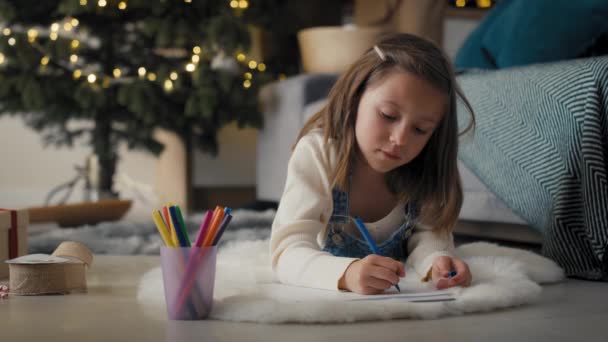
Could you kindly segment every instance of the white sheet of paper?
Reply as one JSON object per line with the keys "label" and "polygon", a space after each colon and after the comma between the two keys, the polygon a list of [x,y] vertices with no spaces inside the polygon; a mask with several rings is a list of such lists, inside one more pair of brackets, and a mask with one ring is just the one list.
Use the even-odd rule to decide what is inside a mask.
{"label": "white sheet of paper", "polygon": [[394,300],[394,299],[413,302],[424,302],[447,301],[455,300],[454,294],[448,290],[436,290],[423,292],[418,291],[412,292],[394,292],[386,294],[372,295],[361,295],[352,293],[348,294],[348,298],[345,298],[346,301],[363,301],[386,300]]}
{"label": "white sheet of paper", "polygon": [[[417,287],[412,284],[400,283],[402,293],[394,289],[387,289],[384,293],[375,295],[363,295],[351,292],[347,292],[312,288],[287,285],[273,282],[271,283],[262,283],[258,284],[259,296],[262,292],[268,297],[274,298],[283,302],[303,303],[303,302],[323,300],[324,301],[338,301],[342,302],[363,301],[376,301],[395,300],[407,302],[428,302],[451,301],[456,299],[457,290],[448,289],[442,290],[437,290],[429,286],[421,286]],[[244,289],[239,289],[235,288],[224,292],[224,295],[242,295]]]}
{"label": "white sheet of paper", "polygon": [[430,292],[428,293],[402,294],[375,295],[371,295],[360,298],[351,298],[346,300],[351,301],[365,301],[388,300],[399,300],[411,302],[425,302],[448,301],[455,300],[455,297],[451,293],[435,294]]}

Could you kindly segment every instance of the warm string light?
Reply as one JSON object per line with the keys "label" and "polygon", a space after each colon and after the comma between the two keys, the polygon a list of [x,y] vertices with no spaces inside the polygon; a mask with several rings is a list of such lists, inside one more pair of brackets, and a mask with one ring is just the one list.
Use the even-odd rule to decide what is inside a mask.
{"label": "warm string light", "polygon": [[118,3],[118,9],[121,10],[126,10],[127,6],[127,3],[124,1],[122,1]]}
{"label": "warm string light", "polygon": [[99,0],[98,2],[98,6],[103,8],[104,7],[107,5],[107,1],[105,0]]}
{"label": "warm string light", "polygon": [[492,7],[494,1],[490,0],[457,0],[453,2],[455,7],[462,8],[467,7],[467,4],[472,3],[474,2],[476,7],[480,9],[486,9]]}
{"label": "warm string light", "polygon": [[246,0],[231,0],[229,4],[231,8],[236,9],[243,10],[249,7],[249,2]]}
{"label": "warm string light", "polygon": [[[167,92],[173,91],[174,87],[173,81],[177,80],[179,76],[176,71],[172,71],[169,76],[169,79],[164,80],[163,87]],[[148,72],[144,66],[138,68],[138,75],[142,78],[147,78],[148,80],[153,82],[157,80],[157,75],[152,72]],[[86,79],[88,83],[94,83],[98,80],[98,76],[92,73],[87,75]],[[81,69],[77,69],[72,72],[72,77],[76,80],[81,78],[83,73]],[[102,86],[106,88],[109,87],[111,81],[110,77],[102,76]],[[112,72],[114,78],[120,78],[122,75],[120,68],[114,68]],[[75,64],[79,59],[78,54],[70,54],[69,59],[70,63]],[[43,56],[40,61],[41,65],[45,66],[49,64],[50,60],[50,56]],[[80,44],[79,40],[73,39],[70,43],[70,47],[74,49],[78,48]],[[28,32],[28,37],[37,37],[38,32],[34,29],[30,29]],[[194,71],[197,67],[192,63],[188,63],[185,68],[189,71]],[[3,64],[6,60],[6,56],[0,52],[0,64]],[[14,45],[16,41],[15,37],[10,37],[8,40],[9,45]],[[192,60],[196,62],[200,61],[200,56],[196,55],[193,55]],[[2,30],[4,34],[8,34],[12,33],[8,27]],[[51,30],[55,29],[59,29],[59,24],[55,23],[51,26]],[[200,53],[200,47],[195,47],[194,51]]]}
{"label": "warm string light", "polygon": [[[264,62],[258,62],[254,60],[249,60],[247,63],[247,57],[244,53],[240,52],[236,56],[237,61],[244,63],[252,70],[257,70],[261,72],[265,71],[267,67]],[[246,72],[243,74],[244,78],[243,87],[247,88],[251,87],[252,83],[253,75],[251,72]]]}
{"label": "warm string light", "polygon": [[38,35],[38,31],[36,29],[32,28],[27,31],[28,41],[28,42],[33,43],[35,42]]}
{"label": "warm string light", "polygon": [[173,82],[170,80],[168,79],[164,81],[163,86],[164,90],[168,92],[171,92],[173,89]]}
{"label": "warm string light", "polygon": [[[62,24],[55,22],[50,25],[50,30],[49,37],[52,41],[58,39],[58,31],[62,28],[66,31],[71,31],[80,24],[77,18],[68,18]],[[192,49],[193,54],[190,62],[185,65],[185,70],[191,73],[196,70],[196,65],[200,62],[202,50],[200,46],[194,46]],[[94,83],[102,79],[102,86],[106,88],[110,86],[111,81],[111,77],[107,76],[103,76],[99,77],[92,72],[86,76],[87,83]],[[174,82],[178,79],[179,75],[176,71],[172,71],[167,79],[162,81],[164,91],[171,92],[174,88]],[[157,80],[157,75],[152,72],[148,72],[145,67],[141,66],[137,70],[139,77],[153,82]],[[245,64],[252,70],[256,69],[261,72],[266,70],[265,64],[254,60],[250,60]],[[34,43],[38,36],[39,32],[34,27],[27,31],[28,42]],[[243,87],[248,88],[252,85],[253,74],[247,71],[244,75]],[[72,76],[75,80],[80,79],[83,75],[83,71],[79,69],[72,70]],[[70,42],[70,48],[74,50],[78,49],[80,45],[80,41],[73,38]],[[120,68],[114,68],[112,74],[115,79],[119,79],[123,76]],[[71,64],[77,63],[79,59],[78,55],[74,53],[69,56],[69,60]],[[41,65],[45,66],[49,64],[50,60],[50,56],[43,56],[40,61]],[[247,56],[243,53],[238,53],[236,59],[241,62],[246,62]],[[2,31],[2,35],[9,36],[13,33],[10,28],[6,27]],[[9,37],[8,44],[12,46],[16,44],[16,37]],[[6,56],[0,52],[0,65],[6,62]],[[107,5],[107,0],[99,0],[98,4],[101,8]],[[126,9],[127,5],[123,0],[117,5],[121,9]],[[87,0],[80,1],[81,5],[87,5]]]}
{"label": "warm string light", "polygon": [[488,8],[492,6],[492,1],[490,0],[477,0],[477,7],[480,8]]}

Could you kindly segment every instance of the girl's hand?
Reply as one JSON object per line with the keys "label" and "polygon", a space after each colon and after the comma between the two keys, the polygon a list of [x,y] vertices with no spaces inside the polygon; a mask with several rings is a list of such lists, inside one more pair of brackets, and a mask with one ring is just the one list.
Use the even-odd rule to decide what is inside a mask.
{"label": "girl's hand", "polygon": [[[468,265],[460,259],[454,257],[440,256],[434,259],[432,267],[432,272],[431,274],[432,280],[436,285],[437,289],[443,289],[456,286],[461,286],[465,287],[470,285],[472,278]],[[449,277],[450,271],[455,271],[456,275],[452,277]]]}
{"label": "girl's hand", "polygon": [[400,277],[405,277],[405,269],[403,263],[388,257],[371,254],[360,260],[355,261],[349,265],[339,282],[339,288],[362,294],[375,294],[380,293],[398,283]]}

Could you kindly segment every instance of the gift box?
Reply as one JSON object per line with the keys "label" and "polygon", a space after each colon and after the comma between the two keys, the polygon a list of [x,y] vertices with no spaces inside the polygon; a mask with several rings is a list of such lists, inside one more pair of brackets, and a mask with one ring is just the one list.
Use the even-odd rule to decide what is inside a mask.
{"label": "gift box", "polygon": [[27,254],[27,227],[29,223],[29,213],[27,209],[21,209],[17,210],[5,209],[0,208],[0,279],[8,278],[9,272],[8,264],[4,261],[11,259]]}

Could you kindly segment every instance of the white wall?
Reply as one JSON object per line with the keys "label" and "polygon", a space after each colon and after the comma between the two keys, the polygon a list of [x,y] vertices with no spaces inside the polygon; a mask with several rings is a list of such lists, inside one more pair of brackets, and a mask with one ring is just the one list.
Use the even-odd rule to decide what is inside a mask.
{"label": "white wall", "polygon": [[[74,164],[82,165],[90,151],[85,145],[76,145],[72,148],[43,147],[39,133],[27,127],[19,116],[12,117],[4,116],[0,118],[0,207],[21,207],[42,206],[49,191],[56,186],[72,179],[76,175]],[[120,158],[115,179],[115,188],[130,199],[136,195],[127,188],[127,184],[121,176],[126,176],[132,181],[143,187],[146,201],[151,203],[168,201],[179,202],[185,194],[185,189],[178,189],[184,183],[182,177],[185,165],[183,153],[175,143],[177,139],[163,135],[163,141],[171,140],[170,154],[162,164],[153,155],[140,151],[128,151],[124,146],[119,149]],[[215,158],[199,151],[195,152],[194,157],[193,186],[255,186],[255,171],[257,131],[251,128],[240,130],[234,125],[229,125],[219,132],[219,154]],[[71,203],[83,201],[82,181],[67,201]]]}
{"label": "white wall", "polygon": [[[12,117],[4,116],[0,118],[0,207],[9,208],[40,206],[44,204],[45,197],[52,188],[70,180],[76,175],[74,164],[82,165],[90,152],[88,148],[81,145],[70,148],[43,147],[41,136],[35,131],[26,126],[19,116]],[[124,148],[120,148],[121,159],[117,168],[117,174],[123,174],[135,181],[155,187],[157,164],[156,158],[144,152],[128,151]],[[73,203],[83,200],[82,187],[77,187],[71,195],[69,202]]]}
{"label": "white wall", "polygon": [[192,182],[194,186],[251,186],[255,185],[256,173],[256,156],[257,130],[252,128],[239,129],[235,124],[227,126],[220,130],[218,138],[219,142],[219,152],[217,158],[199,151],[195,152],[193,163],[193,178]]}

